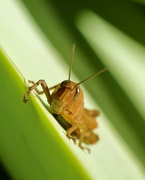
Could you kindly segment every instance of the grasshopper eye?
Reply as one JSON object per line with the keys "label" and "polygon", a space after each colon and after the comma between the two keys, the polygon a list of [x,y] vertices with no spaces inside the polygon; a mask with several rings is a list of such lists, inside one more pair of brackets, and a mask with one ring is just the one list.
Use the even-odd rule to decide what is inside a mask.
{"label": "grasshopper eye", "polygon": [[80,89],[77,85],[76,90],[74,97],[76,99],[78,96],[80,92]]}
{"label": "grasshopper eye", "polygon": [[70,81],[66,80],[64,81],[60,84],[60,88],[66,86],[70,84]]}

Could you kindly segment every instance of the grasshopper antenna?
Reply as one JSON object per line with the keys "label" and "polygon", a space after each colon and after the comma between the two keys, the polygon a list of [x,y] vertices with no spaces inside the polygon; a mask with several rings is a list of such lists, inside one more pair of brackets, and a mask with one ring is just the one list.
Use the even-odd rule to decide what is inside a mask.
{"label": "grasshopper antenna", "polygon": [[79,85],[91,79],[100,74],[109,69],[109,67],[107,67],[94,74],[80,82],[76,84],[73,88],[73,89]]}
{"label": "grasshopper antenna", "polygon": [[74,55],[75,48],[75,44],[73,44],[71,55],[70,62],[69,73],[68,80],[70,81],[71,72],[72,68],[72,66]]}

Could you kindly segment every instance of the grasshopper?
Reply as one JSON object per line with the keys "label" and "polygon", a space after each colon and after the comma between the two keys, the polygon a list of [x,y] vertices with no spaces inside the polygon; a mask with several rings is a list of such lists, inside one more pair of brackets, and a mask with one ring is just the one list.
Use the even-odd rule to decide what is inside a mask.
{"label": "grasshopper", "polygon": [[[29,88],[25,95],[24,94],[23,100],[26,104],[27,98],[32,91],[35,90],[39,94],[40,94],[44,93],[51,108],[54,113],[60,115],[66,121],[70,124],[70,128],[66,131],[66,136],[74,141],[75,144],[76,140],[77,137],[78,141],[78,146],[82,149],[87,149],[89,153],[91,151],[87,148],[82,146],[83,142],[87,144],[93,144],[97,142],[99,140],[98,135],[94,134],[93,131],[98,125],[96,119],[96,118],[99,114],[99,110],[89,110],[85,108],[84,107],[84,97],[82,89],[80,88],[80,84],[89,80],[103,72],[109,68],[107,67],[96,73],[84,80],[78,83],[76,83],[70,80],[71,71],[72,67],[73,55],[74,57],[75,44],[73,44],[69,70],[69,75],[68,80],[66,80],[52,87],[48,88],[47,84],[46,84],[45,80],[39,80],[39,81],[35,83],[33,81],[29,81],[34,84]],[[38,86],[41,85],[43,90],[42,92],[38,91],[37,86]],[[52,94],[50,91],[53,90]]]}

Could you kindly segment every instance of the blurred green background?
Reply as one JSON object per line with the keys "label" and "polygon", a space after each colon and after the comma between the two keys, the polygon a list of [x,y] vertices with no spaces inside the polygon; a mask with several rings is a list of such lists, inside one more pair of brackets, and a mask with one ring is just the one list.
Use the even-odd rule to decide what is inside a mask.
{"label": "blurred green background", "polygon": [[[76,24],[76,20],[80,13],[85,10],[89,10],[97,14],[109,23],[121,31],[132,39],[136,41],[143,46],[145,45],[145,9],[144,4],[136,1],[129,1],[125,0],[117,1],[113,0],[105,1],[106,0],[98,1],[91,0],[89,1],[74,1],[72,2],[64,0],[60,1],[34,0],[36,1],[23,0],[30,12],[45,34],[56,48],[61,53],[68,64],[69,64],[69,58],[71,44],[76,43],[76,53],[74,65],[73,70],[81,80],[82,79],[90,75],[90,73],[95,72],[108,65],[109,64],[104,65],[102,59],[99,58],[79,30]],[[102,108],[112,123],[134,152],[138,157],[144,164],[145,140],[145,121],[132,102],[117,81],[113,75],[108,71],[97,78],[101,78],[101,83],[100,83],[94,79],[88,82],[84,85],[93,97]],[[82,52],[84,59],[78,59],[76,55]],[[122,72],[123,72],[126,67],[125,63]],[[112,68],[109,63],[110,71]],[[113,47],[111,51],[114,51]],[[137,58],[136,61],[140,61]],[[132,71],[129,68],[128,71]],[[137,73],[136,76],[140,76]],[[139,78],[145,78],[144,76]],[[130,81],[134,81],[131,78]],[[118,113],[113,112],[117,111]]]}
{"label": "blurred green background", "polygon": [[[124,84],[119,82],[117,78],[114,74],[116,68],[114,64],[111,64],[109,60],[104,61],[103,56],[100,55],[99,49],[92,48],[92,45],[86,36],[82,33],[80,24],[79,23],[83,17],[83,12],[92,12],[107,22],[112,27],[116,29],[130,39],[130,43],[136,43],[140,50],[140,46],[143,53],[145,50],[145,5],[144,1],[118,0],[119,1],[111,0],[106,1],[104,0],[77,1],[77,0],[72,1],[60,0],[62,1],[54,0],[23,0],[23,2],[39,26],[46,36],[51,42],[55,48],[59,51],[69,65],[70,48],[74,42],[76,44],[75,61],[74,60],[73,70],[80,80],[82,80],[97,71],[109,65],[110,70],[84,84],[87,89],[95,100],[103,110],[110,121],[120,134],[143,165],[145,164],[145,113],[142,109],[145,109],[144,102],[145,102],[144,95],[145,89],[142,82],[145,78],[144,73],[142,73],[142,69],[145,69],[145,62],[144,58],[140,58],[140,56],[136,56],[136,61],[132,61],[131,55],[129,61],[133,64],[128,68],[128,62],[123,59],[121,60],[116,59],[116,63],[121,63],[118,61],[123,61],[124,66],[120,67],[120,71],[123,75],[127,67],[128,74],[131,74],[141,80],[140,82],[136,82],[134,78],[130,79],[130,82],[135,85],[137,83],[138,88],[142,90],[138,92],[133,89],[134,93],[142,97],[142,102],[136,102],[136,99],[131,98],[127,92],[132,90],[127,90],[128,87]],[[131,66],[136,66],[137,70],[140,74],[134,74]],[[141,62],[144,66],[141,70],[137,68],[141,66],[138,66],[135,65]],[[93,30],[88,36],[93,35],[95,40],[95,34]],[[141,54],[137,47],[135,50],[136,54]],[[114,52],[114,47],[110,48],[110,54]],[[102,39],[102,43],[106,44],[104,38],[100,36]],[[84,20],[87,25],[87,18]],[[126,43],[124,40],[124,45],[126,48]],[[129,50],[125,50],[130,52],[130,48],[128,45]],[[118,56],[122,56],[119,53]],[[105,54],[105,49],[103,53]],[[139,106],[141,106],[141,111]]]}

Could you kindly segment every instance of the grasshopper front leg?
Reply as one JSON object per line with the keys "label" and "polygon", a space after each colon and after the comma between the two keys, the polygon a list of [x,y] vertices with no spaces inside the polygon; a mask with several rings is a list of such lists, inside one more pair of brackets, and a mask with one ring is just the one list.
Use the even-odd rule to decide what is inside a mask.
{"label": "grasshopper front leg", "polygon": [[[89,152],[87,153],[90,153],[90,149],[82,146],[82,143],[84,139],[85,135],[87,131],[87,127],[84,126],[83,129],[80,130],[82,130],[81,135],[79,139],[78,145],[82,150],[85,149]],[[71,136],[71,135],[78,127],[77,123],[76,125],[75,123],[71,128],[66,131],[66,135],[68,138],[73,140],[76,145],[76,138]]]}
{"label": "grasshopper front leg", "polygon": [[[43,89],[41,92],[37,87],[35,89],[36,93],[40,95],[44,94],[44,93]],[[50,91],[54,89],[58,86],[58,84],[53,86],[47,89],[49,89],[49,91]],[[33,85],[35,84],[35,82],[31,80],[27,81]]]}
{"label": "grasshopper front leg", "polygon": [[37,86],[41,85],[43,90],[41,93],[40,91],[41,95],[43,91],[46,96],[48,102],[50,105],[51,100],[51,96],[49,90],[49,89],[45,81],[43,80],[39,80],[39,81],[35,83],[32,81],[30,81],[33,85],[30,87],[29,88],[25,95],[24,94],[23,101],[26,103],[28,101],[27,98],[31,92],[31,91],[36,90],[36,93],[38,91],[37,88]]}
{"label": "grasshopper front leg", "polygon": [[88,127],[85,127],[82,132],[80,137],[78,145],[82,150],[86,149],[90,155],[90,149],[86,147],[83,147],[82,144],[84,140],[85,134],[86,136],[87,128]]}
{"label": "grasshopper front leg", "polygon": [[77,124],[73,124],[75,125],[73,126],[66,131],[66,136],[68,139],[72,139],[74,143],[75,145],[76,143],[76,138],[72,136],[71,137],[72,132],[74,132],[77,128]]}

